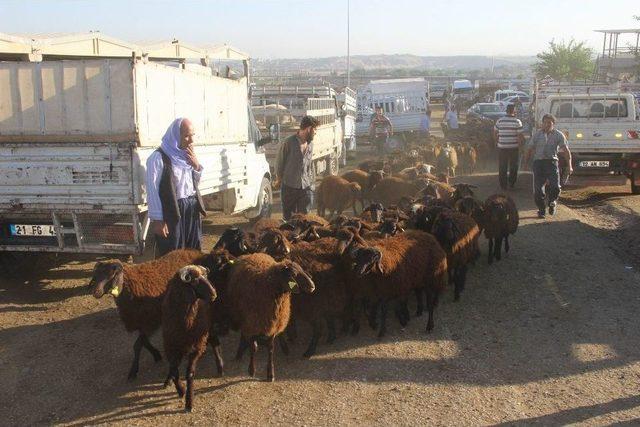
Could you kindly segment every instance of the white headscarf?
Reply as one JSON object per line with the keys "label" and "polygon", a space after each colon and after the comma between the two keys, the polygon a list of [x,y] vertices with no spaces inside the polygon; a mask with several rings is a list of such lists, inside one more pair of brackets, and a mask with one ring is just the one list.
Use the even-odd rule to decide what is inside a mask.
{"label": "white headscarf", "polygon": [[180,148],[181,132],[180,133],[181,124],[184,118],[176,118],[168,128],[165,134],[162,138],[161,149],[170,158],[172,166],[185,169],[193,167],[187,161],[186,151]]}

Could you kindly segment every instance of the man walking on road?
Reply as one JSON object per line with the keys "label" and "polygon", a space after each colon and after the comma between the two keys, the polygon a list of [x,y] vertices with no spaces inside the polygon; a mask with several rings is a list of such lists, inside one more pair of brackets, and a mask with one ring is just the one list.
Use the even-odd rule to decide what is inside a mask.
{"label": "man walking on road", "polygon": [[535,133],[529,142],[527,151],[525,155],[524,163],[527,167],[533,157],[533,165],[534,197],[538,210],[538,218],[544,218],[546,205],[550,215],[555,215],[557,200],[561,191],[558,163],[558,156],[559,150],[568,166],[569,174],[573,172],[571,160],[571,154],[567,145],[566,138],[563,133],[554,128],[556,118],[550,114],[545,114],[542,120],[543,128]]}
{"label": "man walking on road", "polygon": [[301,121],[299,130],[284,141],[281,146],[276,161],[276,187],[281,184],[281,199],[284,219],[288,221],[293,213],[309,213],[313,202],[313,193],[315,182],[315,174],[312,157],[313,149],[313,140],[319,122],[316,118],[309,116],[304,116]]}
{"label": "man walking on road", "polygon": [[509,104],[506,110],[507,115],[497,120],[494,129],[494,139],[497,143],[499,158],[499,182],[502,190],[513,189],[517,180],[519,161],[519,147],[524,143],[523,128],[522,122],[515,116],[515,105]]}
{"label": "man walking on road", "polygon": [[385,146],[389,137],[393,135],[393,126],[389,119],[384,115],[382,107],[377,106],[375,110],[375,116],[371,119],[369,133],[373,140],[373,144],[376,149],[378,154],[383,154]]}
{"label": "man walking on road", "polygon": [[146,185],[149,210],[148,214],[151,221],[150,228],[156,239],[156,256],[161,256],[173,250],[184,248],[201,249],[202,217],[207,214],[198,189],[198,185],[203,169],[196,156],[193,146],[195,132],[191,121],[186,118],[179,118],[174,120],[163,136],[161,146],[147,158]]}

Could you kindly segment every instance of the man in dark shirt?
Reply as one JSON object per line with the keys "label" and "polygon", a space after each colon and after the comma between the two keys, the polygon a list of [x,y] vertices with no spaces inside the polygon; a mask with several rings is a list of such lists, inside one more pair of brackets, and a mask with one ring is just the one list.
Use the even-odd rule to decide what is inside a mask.
{"label": "man in dark shirt", "polygon": [[378,154],[383,154],[385,145],[389,137],[393,135],[393,127],[390,121],[383,113],[383,107],[377,106],[375,110],[375,114],[371,119],[369,132],[373,140],[373,144],[376,149]]}
{"label": "man in dark shirt", "polygon": [[281,145],[276,162],[276,187],[281,183],[281,197],[284,220],[289,220],[293,212],[308,213],[313,202],[313,194],[315,178],[312,155],[313,151],[313,139],[319,122],[315,117],[306,116],[301,119],[300,128],[296,134],[290,136]]}

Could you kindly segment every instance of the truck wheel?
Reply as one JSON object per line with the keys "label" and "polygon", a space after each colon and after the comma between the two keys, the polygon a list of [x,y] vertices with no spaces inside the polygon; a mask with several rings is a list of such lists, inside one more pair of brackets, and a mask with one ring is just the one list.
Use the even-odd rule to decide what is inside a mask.
{"label": "truck wheel", "polygon": [[633,171],[629,177],[630,181],[631,189],[631,193],[635,195],[640,194],[640,171]]}
{"label": "truck wheel", "polygon": [[272,213],[273,197],[271,183],[268,178],[264,177],[262,180],[259,194],[258,199],[258,203],[255,209],[258,213],[254,218],[250,218],[250,222],[254,223],[261,218],[270,218]]}

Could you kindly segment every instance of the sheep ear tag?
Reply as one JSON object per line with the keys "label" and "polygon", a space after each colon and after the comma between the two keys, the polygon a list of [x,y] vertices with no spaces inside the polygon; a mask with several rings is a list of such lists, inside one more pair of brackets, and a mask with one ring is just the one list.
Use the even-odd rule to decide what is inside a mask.
{"label": "sheep ear tag", "polygon": [[119,287],[115,286],[111,288],[109,292],[112,296],[117,297],[119,296],[120,292],[120,291]]}
{"label": "sheep ear tag", "polygon": [[297,282],[293,281],[289,281],[288,284],[290,290],[294,293],[299,293],[299,287]]}

